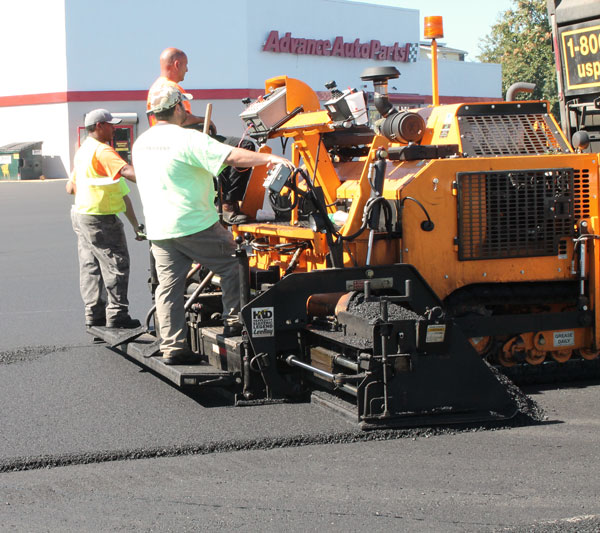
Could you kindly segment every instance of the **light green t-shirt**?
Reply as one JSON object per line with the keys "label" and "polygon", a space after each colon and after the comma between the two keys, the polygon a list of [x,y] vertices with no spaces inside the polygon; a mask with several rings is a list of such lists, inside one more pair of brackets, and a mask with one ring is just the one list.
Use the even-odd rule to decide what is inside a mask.
{"label": "light green t-shirt", "polygon": [[149,240],[158,240],[186,236],[206,229],[218,221],[218,214],[214,203],[215,195],[213,177],[219,174],[224,167],[224,162],[233,148],[221,143],[202,133],[171,124],[153,126],[141,135],[134,144],[132,154],[137,183],[143,207],[147,233]]}

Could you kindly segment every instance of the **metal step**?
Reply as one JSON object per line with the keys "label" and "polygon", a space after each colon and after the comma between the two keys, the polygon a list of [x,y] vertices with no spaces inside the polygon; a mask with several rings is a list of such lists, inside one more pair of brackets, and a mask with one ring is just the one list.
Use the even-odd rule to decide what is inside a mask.
{"label": "metal step", "polygon": [[146,328],[142,326],[133,329],[101,327],[97,326],[87,327],[87,332],[95,338],[101,339],[113,348],[131,340],[134,340],[146,332]]}
{"label": "metal step", "polygon": [[242,371],[242,359],[243,339],[241,336],[229,337],[223,337],[223,327],[205,327],[200,329],[200,350],[212,365],[223,370],[240,374]]}
{"label": "metal step", "polygon": [[[165,365],[159,352],[159,343],[155,336],[142,332],[138,332],[134,335],[134,330],[118,330],[101,327],[89,327],[88,332],[95,337],[101,338],[115,350],[124,354],[135,360],[143,366],[164,377],[179,387],[190,386],[205,386],[212,385],[225,386],[234,381],[233,373],[215,367],[206,362],[205,358],[199,355],[197,364],[173,365]],[[129,335],[124,334],[129,331]]]}

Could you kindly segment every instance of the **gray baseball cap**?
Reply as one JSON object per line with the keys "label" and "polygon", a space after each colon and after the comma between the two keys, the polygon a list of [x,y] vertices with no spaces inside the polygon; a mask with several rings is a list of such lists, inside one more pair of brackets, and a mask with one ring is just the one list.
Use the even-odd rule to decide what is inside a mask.
{"label": "gray baseball cap", "polygon": [[85,127],[91,126],[100,123],[104,122],[112,124],[116,124],[120,123],[123,119],[114,118],[108,110],[104,109],[96,109],[91,111],[86,114],[84,123]]}
{"label": "gray baseball cap", "polygon": [[183,100],[192,100],[193,96],[190,94],[181,92],[174,86],[166,85],[155,91],[150,96],[150,105],[149,112],[156,113],[170,109]]}

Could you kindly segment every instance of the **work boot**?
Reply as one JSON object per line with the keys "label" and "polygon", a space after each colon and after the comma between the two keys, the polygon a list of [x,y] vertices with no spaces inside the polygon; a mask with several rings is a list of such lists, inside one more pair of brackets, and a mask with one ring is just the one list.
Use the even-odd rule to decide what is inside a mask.
{"label": "work boot", "polygon": [[186,350],[182,351],[178,351],[167,354],[163,354],[161,360],[166,365],[180,365],[197,364],[201,362],[201,357],[190,350]]}
{"label": "work boot", "polygon": [[106,324],[106,320],[105,316],[100,318],[86,318],[85,322],[85,326],[89,328],[90,327],[104,327]]}
{"label": "work boot", "polygon": [[239,322],[232,322],[224,324],[223,337],[232,337],[241,336],[243,328],[243,325]]}
{"label": "work boot", "polygon": [[222,219],[224,224],[231,225],[238,225],[247,223],[250,221],[250,217],[240,212],[237,203],[222,203]]}
{"label": "work boot", "polygon": [[109,328],[130,329],[134,329],[140,327],[141,325],[140,321],[132,318],[128,315],[121,317],[116,317],[112,319],[107,321],[106,326]]}

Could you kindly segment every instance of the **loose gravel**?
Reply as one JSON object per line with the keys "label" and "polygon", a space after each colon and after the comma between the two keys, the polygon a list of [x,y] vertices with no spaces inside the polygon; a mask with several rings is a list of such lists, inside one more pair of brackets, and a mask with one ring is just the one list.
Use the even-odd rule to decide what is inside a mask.
{"label": "loose gravel", "polygon": [[30,362],[53,353],[65,351],[70,347],[64,346],[25,346],[27,347],[22,347],[12,350],[0,352],[0,364],[10,364],[20,362]]}

